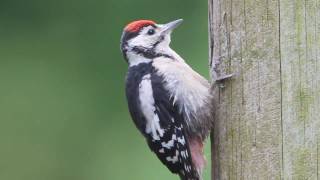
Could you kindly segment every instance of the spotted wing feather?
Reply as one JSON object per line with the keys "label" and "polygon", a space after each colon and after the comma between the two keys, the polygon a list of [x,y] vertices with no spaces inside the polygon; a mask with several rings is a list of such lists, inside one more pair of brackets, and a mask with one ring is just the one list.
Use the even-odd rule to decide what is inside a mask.
{"label": "spotted wing feather", "polygon": [[186,180],[198,180],[199,176],[192,163],[192,160],[188,142],[186,137],[185,128],[185,124],[184,119],[177,106],[173,101],[173,98],[163,85],[163,78],[155,73],[151,75],[152,89],[154,94],[156,111],[155,112],[159,117],[161,123],[161,127],[165,128],[163,136],[159,141],[150,139],[148,141],[149,146],[153,152],[155,152],[160,160],[168,167],[171,172],[176,173],[180,175],[181,179]]}
{"label": "spotted wing feather", "polygon": [[[177,105],[173,103],[173,98],[170,97],[170,93],[165,89],[164,85],[163,78],[157,74],[154,68],[149,64],[140,64],[140,65],[129,68],[126,85],[126,92],[130,114],[136,126],[145,137],[151,150],[156,154],[163,164],[167,166],[170,171],[174,173],[179,174],[182,180],[198,180],[199,176],[193,165],[189,146],[185,131],[185,124],[183,116],[179,111]],[[150,122],[157,124],[158,125],[151,126],[156,130],[147,132],[147,130],[152,128],[148,128],[148,123],[150,127]],[[153,116],[150,120],[150,113],[151,109]],[[157,123],[158,120],[159,125]]]}

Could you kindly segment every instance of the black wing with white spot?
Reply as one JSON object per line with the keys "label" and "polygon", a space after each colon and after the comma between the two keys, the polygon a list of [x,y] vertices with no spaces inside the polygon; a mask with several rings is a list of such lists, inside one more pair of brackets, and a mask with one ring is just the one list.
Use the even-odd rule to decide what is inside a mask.
{"label": "black wing with white spot", "polygon": [[178,107],[174,104],[173,100],[170,96],[169,92],[163,86],[164,82],[163,78],[155,73],[151,75],[152,88],[154,100],[155,111],[154,113],[159,117],[161,128],[165,129],[164,130],[163,136],[158,140],[151,137],[148,141],[149,146],[157,155],[160,160],[169,168],[172,173],[178,173],[183,180],[198,180],[199,176],[196,170],[193,165],[190,151],[184,128],[185,124],[183,117],[181,113],[179,113]]}
{"label": "black wing with white spot", "polygon": [[199,176],[192,163],[190,151],[184,128],[185,124],[184,119],[177,106],[173,102],[168,91],[164,87],[164,81],[162,77],[157,75],[151,64],[142,63],[140,64],[129,68],[126,85],[126,92],[129,110],[135,124],[140,131],[146,138],[150,149],[156,154],[163,164],[165,164],[171,172],[179,174],[182,180],[198,180]]}

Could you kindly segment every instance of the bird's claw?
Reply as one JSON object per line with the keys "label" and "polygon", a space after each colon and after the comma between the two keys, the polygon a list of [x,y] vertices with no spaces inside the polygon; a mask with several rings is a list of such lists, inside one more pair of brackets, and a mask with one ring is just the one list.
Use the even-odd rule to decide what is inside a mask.
{"label": "bird's claw", "polygon": [[234,74],[226,74],[228,75],[219,76],[216,80],[217,85],[218,83],[219,88],[221,88],[221,89],[225,87],[224,83],[223,82],[227,80],[228,80],[234,76]]}
{"label": "bird's claw", "polygon": [[232,73],[230,74],[229,74],[217,77],[216,82],[221,83],[224,81],[229,79],[233,77],[234,74]]}

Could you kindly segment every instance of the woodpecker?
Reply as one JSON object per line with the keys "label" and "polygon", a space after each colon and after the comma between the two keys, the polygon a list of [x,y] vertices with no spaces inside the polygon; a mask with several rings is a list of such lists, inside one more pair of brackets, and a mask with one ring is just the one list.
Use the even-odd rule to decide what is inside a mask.
{"label": "woodpecker", "polygon": [[157,24],[151,20],[140,20],[134,21],[125,26],[121,38],[121,50],[125,59],[129,64],[126,80],[126,95],[130,114],[136,126],[145,138],[149,147],[157,156],[160,160],[171,172],[179,175],[181,180],[200,180],[202,172],[206,162],[203,152],[204,142],[212,126],[212,96],[209,82],[190,67],[175,51],[170,48],[171,34],[172,30],[182,23],[182,18],[165,24]]}

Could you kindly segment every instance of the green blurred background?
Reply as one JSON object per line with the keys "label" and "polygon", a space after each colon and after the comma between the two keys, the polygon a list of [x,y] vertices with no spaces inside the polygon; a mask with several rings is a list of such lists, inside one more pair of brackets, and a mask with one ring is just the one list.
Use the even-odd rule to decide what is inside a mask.
{"label": "green blurred background", "polygon": [[[135,128],[128,113],[124,91],[124,84],[127,65],[123,59],[119,49],[119,40],[124,26],[130,21],[141,18],[152,19],[160,23],[164,23],[180,18],[186,21],[173,33],[172,46],[196,70],[208,78],[207,60],[208,56],[207,45],[207,1],[183,0],[160,0],[156,1],[146,0],[27,0],[0,0],[0,180],[157,180],[175,180],[179,178],[171,174],[149,150],[144,140]],[[209,179],[210,169],[206,168],[205,179]],[[208,144],[206,153],[209,159]]]}

